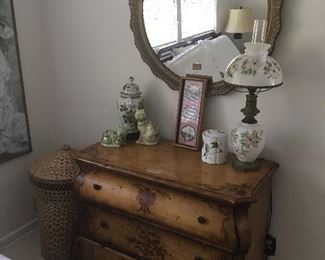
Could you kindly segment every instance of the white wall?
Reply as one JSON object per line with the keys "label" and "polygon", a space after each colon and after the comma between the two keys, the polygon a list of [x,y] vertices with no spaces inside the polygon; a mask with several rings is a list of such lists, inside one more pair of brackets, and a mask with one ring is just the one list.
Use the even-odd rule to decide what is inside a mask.
{"label": "white wall", "polygon": [[[283,30],[279,38],[274,55],[283,67],[286,85],[262,95],[259,99],[259,106],[262,112],[257,119],[267,128],[268,140],[263,156],[278,161],[282,166],[274,177],[274,212],[271,230],[278,240],[277,260],[323,260],[325,253],[325,185],[325,102],[324,73],[325,69],[324,20],[325,3],[321,0],[286,0],[283,11]],[[51,58],[50,77],[56,90],[51,95],[56,109],[54,142],[56,147],[64,143],[69,143],[79,148],[98,141],[104,129],[116,127],[118,120],[116,105],[116,99],[122,86],[130,75],[134,75],[145,95],[147,109],[151,117],[156,120],[164,137],[173,138],[177,103],[177,93],[168,89],[164,83],[152,75],[151,71],[142,61],[133,41],[133,35],[129,28],[129,9],[127,0],[43,0],[43,20]],[[20,0],[17,13],[23,48],[23,61],[32,131],[34,143],[40,152],[49,142],[46,129],[40,129],[40,124],[47,121],[47,104],[37,102],[48,95],[45,79],[39,71],[45,71],[41,64],[37,63],[45,60],[46,53],[35,51],[31,41],[41,44],[41,40],[37,34],[39,26],[36,6],[28,4],[28,0]],[[210,98],[207,107],[207,127],[217,127],[228,130],[243,117],[239,111],[244,104],[244,94],[233,94],[227,96]],[[7,179],[3,189],[14,189],[17,184],[15,177],[26,184],[25,159],[7,164],[7,168],[13,167],[19,162],[17,173],[0,174],[0,178]],[[20,194],[18,199],[10,198],[12,206],[15,201],[21,208],[25,201]],[[5,197],[14,196],[12,192],[6,192]],[[33,213],[27,208],[28,214],[32,217]],[[30,38],[30,30],[36,33]],[[11,216],[22,213],[17,210]]]}
{"label": "white wall", "polygon": [[20,46],[22,67],[25,85],[26,98],[31,132],[32,143],[34,152],[11,161],[0,165],[0,248],[4,243],[9,241],[13,232],[35,219],[36,215],[34,210],[28,174],[28,163],[40,153],[49,150],[51,146],[51,132],[52,130],[50,125],[52,120],[50,98],[49,70],[47,65],[48,61],[46,46],[46,42],[42,35],[42,28],[40,1],[36,0],[15,0],[16,19],[17,23]]}

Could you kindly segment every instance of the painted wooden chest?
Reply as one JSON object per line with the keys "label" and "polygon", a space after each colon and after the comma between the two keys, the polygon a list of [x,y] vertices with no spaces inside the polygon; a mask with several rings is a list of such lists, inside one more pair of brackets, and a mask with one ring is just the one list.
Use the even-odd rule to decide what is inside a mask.
{"label": "painted wooden chest", "polygon": [[168,141],[162,141],[158,146],[144,146],[132,144],[118,149],[108,149],[96,144],[78,152],[76,159],[80,167],[80,173],[74,182],[74,189],[80,200],[81,209],[79,234],[72,250],[75,259],[99,260],[104,259],[134,259],[225,260],[238,259],[253,260],[263,260],[265,238],[268,224],[272,173],[279,167],[276,163],[263,160],[260,171],[252,172],[236,172],[231,166],[232,157],[227,164],[217,166],[203,163],[199,153],[175,147]]}

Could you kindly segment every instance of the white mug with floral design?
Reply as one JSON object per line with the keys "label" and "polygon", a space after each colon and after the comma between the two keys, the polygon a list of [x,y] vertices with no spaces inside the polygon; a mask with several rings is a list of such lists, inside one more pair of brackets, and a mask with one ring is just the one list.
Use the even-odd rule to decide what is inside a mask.
{"label": "white mug with floral design", "polygon": [[203,139],[202,154],[202,161],[207,163],[210,164],[222,164],[226,162],[227,160],[227,135],[225,131],[214,129],[211,129],[204,131],[202,135]]}

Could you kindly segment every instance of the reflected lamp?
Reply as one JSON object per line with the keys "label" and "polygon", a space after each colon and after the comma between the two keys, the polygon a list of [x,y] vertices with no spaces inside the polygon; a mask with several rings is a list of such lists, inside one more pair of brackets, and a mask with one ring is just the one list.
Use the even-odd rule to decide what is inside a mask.
{"label": "reflected lamp", "polygon": [[253,20],[252,13],[251,9],[247,8],[242,9],[244,8],[241,7],[240,9],[230,9],[229,14],[229,18],[227,24],[225,28],[225,32],[234,34],[234,39],[241,39],[242,37],[242,33],[245,33],[252,32],[253,28]]}

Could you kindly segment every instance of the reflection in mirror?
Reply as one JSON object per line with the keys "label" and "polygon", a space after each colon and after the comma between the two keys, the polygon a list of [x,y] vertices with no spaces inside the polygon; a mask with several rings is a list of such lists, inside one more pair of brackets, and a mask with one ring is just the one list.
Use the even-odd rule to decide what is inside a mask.
{"label": "reflection in mirror", "polygon": [[189,73],[212,76],[214,82],[222,81],[225,70],[230,61],[244,51],[244,43],[251,40],[254,19],[267,19],[267,13],[268,5],[267,0],[144,0],[143,5],[143,13],[145,28],[150,45],[162,63],[179,76],[184,76]]}

